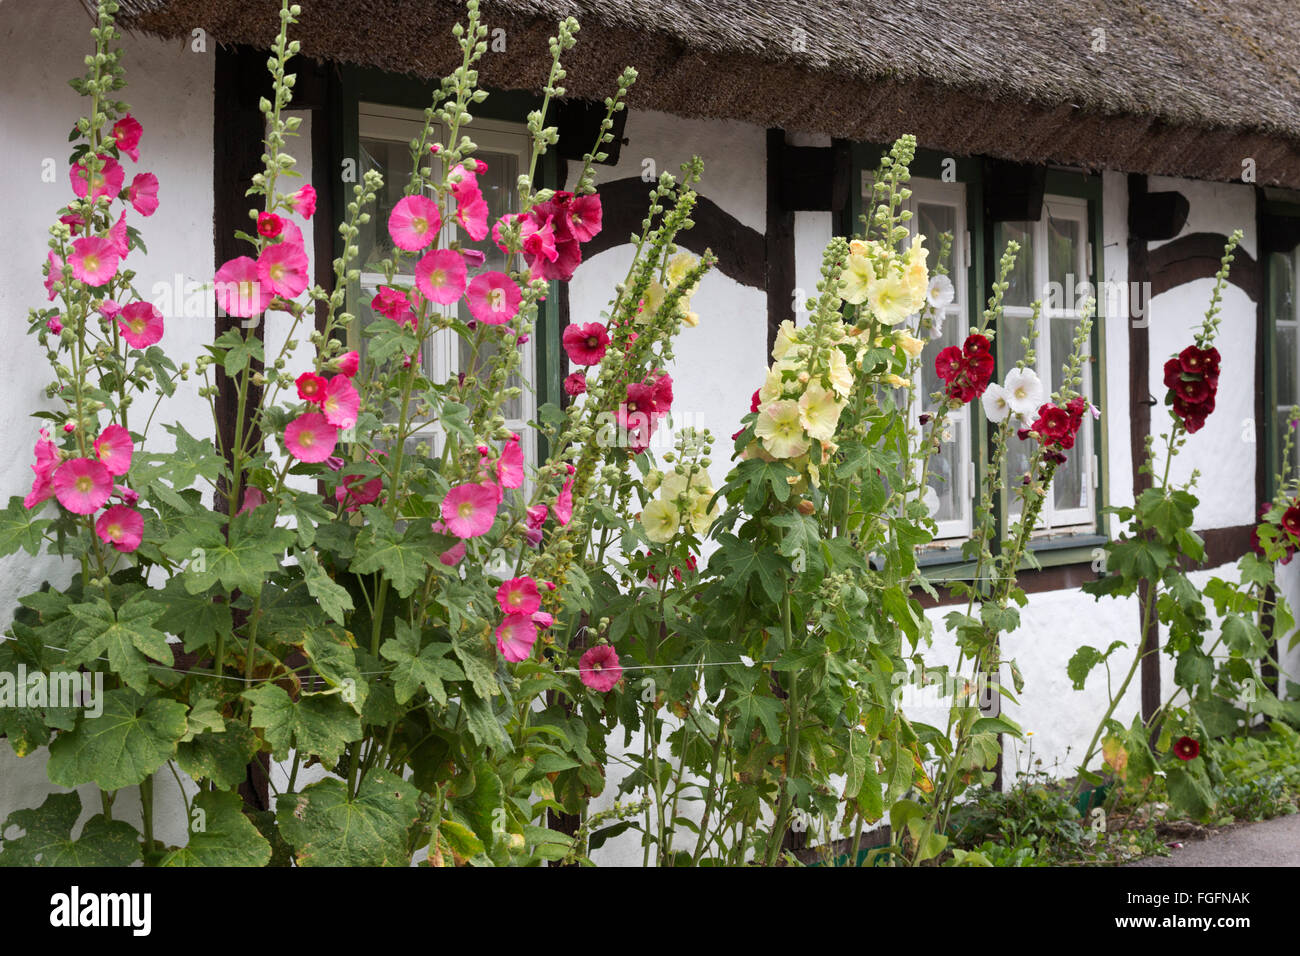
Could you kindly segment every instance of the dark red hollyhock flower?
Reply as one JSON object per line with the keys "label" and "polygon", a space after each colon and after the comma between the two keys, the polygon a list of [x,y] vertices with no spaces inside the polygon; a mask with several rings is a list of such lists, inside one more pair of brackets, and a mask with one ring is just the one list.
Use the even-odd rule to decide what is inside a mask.
{"label": "dark red hollyhock flower", "polygon": [[1204,425],[1206,416],[1213,411],[1213,399],[1197,404],[1189,403],[1175,392],[1173,403],[1173,411],[1182,421],[1186,430],[1190,434],[1199,431]]}
{"label": "dark red hollyhock flower", "polygon": [[1088,409],[1088,402],[1081,396],[1076,396],[1067,403],[1066,410],[1071,421],[1071,426],[1076,432],[1082,423],[1084,414]]}
{"label": "dark red hollyhock flower", "polygon": [[964,354],[969,357],[979,354],[989,354],[990,348],[990,342],[986,337],[978,333],[972,333],[966,338],[963,348]]}
{"label": "dark red hollyhock flower", "polygon": [[1192,374],[1204,374],[1208,365],[1212,362],[1211,350],[1203,350],[1194,345],[1189,345],[1179,354],[1178,359],[1183,371]]}
{"label": "dark red hollyhock flower", "polygon": [[1163,371],[1163,381],[1166,388],[1173,389],[1180,380],[1182,372],[1181,364],[1178,358],[1171,358],[1164,364]]}
{"label": "dark red hollyhock flower", "polygon": [[1194,378],[1185,380],[1179,380],[1174,387],[1175,393],[1189,404],[1199,404],[1210,398],[1211,389],[1208,383],[1202,378]]}
{"label": "dark red hollyhock flower", "polygon": [[1067,411],[1051,403],[1047,403],[1039,407],[1039,417],[1030,428],[1046,443],[1058,442],[1071,433],[1070,423],[1070,417]]}
{"label": "dark red hollyhock flower", "polygon": [[1281,523],[1283,528],[1294,537],[1300,538],[1300,506],[1293,504],[1283,515]]}
{"label": "dark red hollyhock flower", "polygon": [[653,398],[658,412],[664,414],[670,412],[673,401],[673,383],[669,374],[665,372],[658,372],[652,383]]}
{"label": "dark red hollyhock flower", "polygon": [[760,402],[760,393],[761,389],[755,391],[751,399],[751,405],[750,412],[755,413],[759,412]]}
{"label": "dark red hollyhock flower", "polygon": [[1194,739],[1187,736],[1183,736],[1174,743],[1173,749],[1175,756],[1184,761],[1189,761],[1195,758],[1199,755],[1199,743]]}
{"label": "dark red hollyhock flower", "polygon": [[935,362],[936,373],[940,380],[950,385],[964,367],[964,356],[962,350],[955,346],[950,346],[941,350],[936,357]]}

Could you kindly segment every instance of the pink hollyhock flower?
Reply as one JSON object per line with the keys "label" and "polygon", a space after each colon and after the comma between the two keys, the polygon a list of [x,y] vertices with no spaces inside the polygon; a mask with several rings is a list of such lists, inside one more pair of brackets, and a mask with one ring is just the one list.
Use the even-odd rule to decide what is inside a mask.
{"label": "pink hollyhock flower", "polygon": [[610,340],[606,327],[596,321],[582,325],[570,325],[565,328],[562,337],[562,344],[571,361],[580,365],[594,365],[602,360]]}
{"label": "pink hollyhock flower", "polygon": [[325,460],[324,462],[329,469],[336,472],[342,469],[342,468],[346,462],[342,457],[332,455]]}
{"label": "pink hollyhock flower", "polygon": [[471,313],[475,319],[490,325],[499,325],[507,323],[517,315],[521,300],[521,294],[516,284],[507,274],[496,270],[479,274],[470,282],[466,291],[466,299]]}
{"label": "pink hollyhock flower", "polygon": [[417,328],[417,321],[410,300],[406,294],[399,290],[386,286],[381,286],[371,301],[370,305],[373,310],[400,324],[409,324],[413,330]]}
{"label": "pink hollyhock flower", "polygon": [[330,379],[321,405],[326,421],[337,427],[345,429],[353,427],[356,423],[360,405],[360,396],[347,375],[339,374]]}
{"label": "pink hollyhock flower", "polygon": [[496,629],[497,646],[500,653],[508,662],[520,662],[528,658],[537,639],[537,627],[529,614],[508,614],[504,620]]}
{"label": "pink hollyhock flower", "polygon": [[46,323],[46,328],[55,335],[59,335],[63,329],[63,325],[60,316],[56,315],[49,318]]}
{"label": "pink hollyhock flower", "polygon": [[335,361],[335,365],[339,372],[351,378],[354,377],[359,369],[360,359],[359,352],[354,350],[343,354]]}
{"label": "pink hollyhock flower", "polygon": [[73,433],[76,429],[76,423],[69,421],[64,423],[63,427],[64,433]]}
{"label": "pink hollyhock flower", "polygon": [[265,247],[259,257],[257,264],[258,277],[262,284],[269,287],[274,294],[289,299],[295,298],[306,289],[309,279],[308,275],[309,263],[304,248],[298,244],[282,242]]}
{"label": "pink hollyhock flower", "polygon": [[395,246],[405,251],[419,251],[434,242],[441,227],[441,215],[437,204],[425,195],[411,195],[404,197],[396,203],[389,217],[388,229]]}
{"label": "pink hollyhock flower", "polygon": [[312,463],[322,462],[330,456],[337,442],[337,428],[328,422],[324,416],[318,413],[312,412],[301,416],[286,426],[284,435],[285,445],[291,455],[301,461]]}
{"label": "pink hollyhock flower", "polygon": [[335,500],[341,505],[347,502],[347,511],[356,511],[360,505],[370,504],[376,501],[382,492],[383,484],[382,475],[366,480],[362,475],[350,475],[345,477],[343,482],[335,490]]}
{"label": "pink hollyhock flower", "polygon": [[105,511],[95,524],[96,531],[101,540],[111,545],[119,552],[128,553],[137,549],[142,542],[144,523],[143,517],[137,510],[125,505],[114,505]]}
{"label": "pink hollyhock flower", "polygon": [[496,467],[497,479],[502,487],[514,489],[522,486],[524,479],[524,455],[518,437],[513,437],[506,442]]}
{"label": "pink hollyhock flower", "polygon": [[111,239],[93,236],[76,239],[73,244],[74,251],[69,257],[68,263],[72,268],[74,278],[91,286],[101,286],[109,282],[117,273],[120,261],[120,257]]}
{"label": "pink hollyhock flower", "polygon": [[577,371],[569,375],[564,379],[563,384],[564,391],[570,396],[575,397],[586,392],[587,386],[585,375],[582,371]]}
{"label": "pink hollyhock flower", "polygon": [[498,489],[487,481],[453,486],[442,502],[440,511],[448,533],[460,538],[478,537],[488,533],[495,521],[499,500]]}
{"label": "pink hollyhock flower", "polygon": [[53,474],[59,462],[59,453],[57,448],[49,438],[49,432],[43,427],[40,431],[41,438],[36,442],[34,450],[36,463],[31,466],[36,476],[30,491],[24,500],[24,506],[29,509],[51,497],[54,492],[52,481]]}
{"label": "pink hollyhock flower", "polygon": [[673,400],[673,384],[670,374],[661,371],[654,380],[652,389],[654,402],[659,413],[666,413],[670,411]]}
{"label": "pink hollyhock flower", "polygon": [[122,307],[112,299],[103,299],[100,304],[98,310],[104,319],[111,322],[122,312]]}
{"label": "pink hollyhock flower", "polygon": [[113,424],[106,427],[93,444],[96,457],[108,470],[111,475],[118,476],[126,474],[130,469],[134,448],[133,441],[127,429],[120,425]]}
{"label": "pink hollyhock flower", "polygon": [[539,504],[526,508],[527,520],[528,527],[532,529],[542,529],[548,513],[548,507],[544,504]]}
{"label": "pink hollyhock flower", "polygon": [[114,124],[112,128],[112,134],[118,148],[137,163],[139,159],[138,145],[143,131],[141,124],[128,113]]}
{"label": "pink hollyhock flower", "polygon": [[480,194],[465,201],[458,202],[456,217],[459,224],[468,234],[473,241],[479,241],[485,238],[488,233],[487,221],[489,213],[489,206]]}
{"label": "pink hollyhock flower", "polygon": [[[463,163],[456,165],[450,172],[448,176],[448,184],[453,195],[460,201],[466,201],[481,195],[481,189],[477,182],[478,169],[477,160],[467,160]],[[482,168],[486,171],[486,163]]]}
{"label": "pink hollyhock flower", "polygon": [[114,485],[113,494],[118,496],[127,505],[132,506],[136,505],[139,500],[139,494],[133,490],[125,486],[119,485]]}
{"label": "pink hollyhock flower", "polygon": [[162,338],[164,331],[164,316],[152,303],[142,301],[132,303],[120,309],[117,320],[119,331],[130,347],[137,349],[144,349],[156,343]]}
{"label": "pink hollyhock flower", "polygon": [[141,173],[134,177],[129,188],[128,197],[133,208],[143,216],[150,217],[157,209],[159,204],[158,197],[158,188],[159,184],[157,176],[152,173]]}
{"label": "pink hollyhock flower", "polygon": [[62,258],[52,251],[47,254],[47,269],[44,283],[48,296],[48,301],[53,301],[56,297],[55,285],[63,280],[63,271],[65,264]]}
{"label": "pink hollyhock flower", "polygon": [[616,409],[616,421],[621,429],[629,430],[645,424],[657,413],[658,409],[655,399],[655,391],[653,387],[640,383],[631,383],[627,386],[625,399]]}
{"label": "pink hollyhock flower", "polygon": [[618,684],[622,676],[622,669],[615,650],[611,645],[605,644],[589,648],[581,657],[579,669],[581,682],[589,688],[604,693],[610,691]]}
{"label": "pink hollyhock flower", "polygon": [[287,198],[288,203],[297,213],[305,218],[310,219],[314,214],[317,203],[317,193],[313,186],[306,184]]}
{"label": "pink hollyhock flower", "polygon": [[554,619],[552,615],[547,612],[539,610],[533,613],[531,616],[532,621],[537,625],[539,629],[548,629],[554,624]]}
{"label": "pink hollyhock flower", "polygon": [[78,198],[85,199],[89,193],[92,199],[103,197],[115,198],[122,190],[125,175],[123,167],[110,156],[100,154],[98,168],[94,175],[94,183],[90,183],[90,174],[87,163],[80,161],[72,166],[70,170],[71,185]]}
{"label": "pink hollyhock flower", "polygon": [[127,228],[125,221],[125,210],[122,210],[117,221],[109,230],[109,238],[120,258],[125,258],[129,251]]}
{"label": "pink hollyhock flower", "polygon": [[328,383],[324,377],[311,372],[304,372],[295,381],[300,399],[320,405],[325,399]]}
{"label": "pink hollyhock flower", "polygon": [[241,317],[250,317],[265,311],[271,297],[270,289],[259,278],[259,267],[256,261],[245,255],[226,262],[215,274],[215,288],[218,305],[230,316]]}
{"label": "pink hollyhock flower", "polygon": [[540,594],[535,580],[528,576],[512,578],[502,583],[496,591],[499,605],[504,614],[525,614],[530,615],[540,608]]}
{"label": "pink hollyhock flower", "polygon": [[80,214],[70,213],[59,216],[59,221],[70,226],[72,235],[76,236],[85,224],[85,220]]}
{"label": "pink hollyhock flower", "polygon": [[432,302],[445,305],[456,302],[465,291],[467,271],[463,258],[452,250],[443,249],[429,252],[417,263],[415,272],[418,290]]}
{"label": "pink hollyhock flower", "polygon": [[539,222],[550,217],[553,230],[556,256],[552,261],[542,257],[532,263],[533,277],[569,281],[582,259],[580,240],[573,230],[572,211],[574,198],[571,192],[558,191],[548,200],[535,206],[529,213]]}
{"label": "pink hollyhock flower", "polygon": [[305,249],[305,243],[302,231],[291,219],[282,218],[282,230],[279,239],[281,243],[295,244]]}
{"label": "pink hollyhock flower", "polygon": [[529,265],[534,278],[540,276],[541,262],[554,263],[558,256],[555,243],[555,235],[550,216],[537,217],[530,215],[510,214],[502,217],[492,228],[492,233],[495,244],[504,252],[509,252],[502,234],[502,227],[518,221],[520,225],[520,235],[521,251]]}
{"label": "pink hollyhock flower", "polygon": [[581,242],[588,241],[600,232],[602,227],[602,210],[601,201],[595,193],[575,198],[570,207],[570,225],[573,235]]}
{"label": "pink hollyhock flower", "polygon": [[468,268],[477,268],[483,266],[486,261],[486,253],[475,249],[465,248],[460,250],[460,254],[465,261]]}
{"label": "pink hollyhock flower", "polygon": [[250,486],[244,492],[242,505],[237,514],[241,514],[250,513],[265,503],[266,499],[262,490],[254,486]]}
{"label": "pink hollyhock flower", "polygon": [[467,548],[465,540],[461,540],[439,555],[439,561],[446,566],[455,566],[464,558]]}
{"label": "pink hollyhock flower", "polygon": [[280,235],[284,226],[284,220],[276,214],[268,212],[259,212],[257,220],[257,230],[260,235],[269,238],[274,238]]}
{"label": "pink hollyhock flower", "polygon": [[113,487],[112,475],[102,462],[89,458],[78,458],[68,460],[58,467],[53,476],[53,489],[60,503],[71,512],[84,515],[91,514],[104,505],[111,495]]}
{"label": "pink hollyhock flower", "polygon": [[573,510],[573,504],[572,491],[574,482],[571,478],[565,481],[553,507],[553,513],[558,523],[562,526],[567,525],[572,518]]}

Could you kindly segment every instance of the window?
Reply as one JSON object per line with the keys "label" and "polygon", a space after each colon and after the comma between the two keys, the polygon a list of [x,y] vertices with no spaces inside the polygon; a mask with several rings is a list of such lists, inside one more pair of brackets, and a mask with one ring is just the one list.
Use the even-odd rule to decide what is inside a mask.
{"label": "window", "polygon": [[[358,107],[359,173],[373,168],[385,177],[370,222],[362,226],[358,241],[361,278],[352,310],[361,320],[353,329],[358,347],[365,348],[359,330],[377,318],[369,304],[384,279],[380,264],[395,251],[385,225],[396,202],[401,199],[413,168],[409,142],[419,136],[424,121],[422,111],[362,102]],[[489,209],[489,222],[518,209],[517,178],[526,169],[532,149],[524,125],[476,118],[470,131],[478,148],[474,156],[487,163],[488,170],[478,178]],[[508,426],[521,435],[528,463],[537,462],[536,434],[526,423],[534,419],[537,405],[535,335],[521,347],[523,375],[512,380],[511,385],[522,388],[522,395],[507,402],[504,411]],[[434,334],[422,357],[425,373],[435,381],[444,381],[470,369],[471,348],[462,338],[449,330]],[[459,240],[462,248],[479,250],[486,257],[482,270],[507,270],[506,258],[490,237],[474,243],[457,227],[454,215],[446,215],[440,244],[444,247],[452,240]],[[413,258],[402,262],[401,272],[413,286]],[[458,319],[469,322],[472,318],[463,299],[454,307],[459,309]]]}
{"label": "window", "polygon": [[[1063,385],[1062,369],[1082,320],[1082,306],[1093,290],[1086,200],[1049,194],[1044,198],[1042,215],[1037,222],[1001,222],[994,225],[994,251],[999,257],[1009,241],[1019,242],[1020,252],[1009,278],[999,339],[1000,377],[1025,355],[1023,343],[1035,299],[1043,303],[1034,340],[1035,368],[1048,395]],[[1094,453],[1093,428],[1083,427],[1065,464],[1057,470],[1049,497],[1044,503],[1039,530],[1046,533],[1091,528],[1096,527],[1095,496],[1097,469]],[[1027,471],[1030,445],[1013,441],[1008,454],[1007,469],[1009,484]],[[1094,402],[1091,362],[1085,362],[1082,370],[1083,382],[1080,391]],[[1014,517],[1019,512],[1018,502],[1011,496],[1007,508]]]}
{"label": "window", "polygon": [[1291,462],[1279,461],[1285,435],[1289,428],[1289,415],[1291,406],[1300,402],[1300,385],[1297,375],[1300,357],[1300,304],[1296,292],[1300,275],[1300,257],[1293,247],[1290,251],[1275,251],[1268,253],[1266,261],[1267,277],[1267,307],[1273,333],[1271,354],[1273,387],[1270,405],[1271,418],[1269,439],[1273,450],[1269,479],[1280,472],[1288,476],[1296,472],[1296,454],[1293,448]]}

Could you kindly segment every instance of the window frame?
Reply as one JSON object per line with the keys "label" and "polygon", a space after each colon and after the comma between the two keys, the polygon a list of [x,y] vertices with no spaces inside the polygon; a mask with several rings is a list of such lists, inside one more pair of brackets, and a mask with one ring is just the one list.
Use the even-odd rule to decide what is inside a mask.
{"label": "window frame", "polygon": [[[1259,255],[1262,277],[1259,307],[1262,314],[1260,346],[1264,349],[1263,373],[1264,381],[1263,461],[1256,464],[1265,468],[1263,487],[1266,500],[1271,500],[1278,492],[1277,479],[1281,470],[1281,408],[1293,404],[1282,402],[1277,390],[1279,385],[1276,312],[1273,297],[1272,269],[1275,255],[1289,256],[1291,263],[1292,294],[1297,343],[1296,394],[1292,402],[1300,404],[1300,193],[1270,189],[1257,192]],[[1289,232],[1297,241],[1279,243],[1277,232]]]}

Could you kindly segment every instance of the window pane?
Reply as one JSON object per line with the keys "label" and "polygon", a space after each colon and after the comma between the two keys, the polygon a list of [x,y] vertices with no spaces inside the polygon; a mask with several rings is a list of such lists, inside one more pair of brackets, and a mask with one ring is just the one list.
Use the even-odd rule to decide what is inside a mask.
{"label": "window pane", "polygon": [[[1033,224],[1025,222],[1004,222],[996,225],[994,256],[999,261],[1008,242],[1014,240],[1021,246],[1015,264],[1007,280],[1009,284],[1004,297],[1004,305],[1029,307],[1038,295],[1034,288],[1034,254],[1032,239]],[[995,275],[990,281],[997,280]]]}
{"label": "window pane", "polygon": [[1293,254],[1273,253],[1269,259],[1268,277],[1269,281],[1269,298],[1274,321],[1295,321],[1296,315]]}
{"label": "window pane", "polygon": [[1296,355],[1297,327],[1293,325],[1279,325],[1276,329],[1276,345],[1274,353],[1275,368],[1277,379],[1277,400],[1280,405],[1289,405],[1297,401],[1296,388]]}
{"label": "window pane", "polygon": [[1080,224],[1077,220],[1053,219],[1049,215],[1047,232],[1048,240],[1048,259],[1049,281],[1068,294],[1061,302],[1053,302],[1053,307],[1070,308],[1076,307],[1071,301],[1073,290],[1084,277],[1076,275],[1080,239]]}
{"label": "window pane", "polygon": [[[915,220],[917,231],[926,237],[926,246],[930,251],[929,266],[932,274],[936,272],[936,268],[940,263],[938,256],[940,245],[940,236],[944,233],[954,234],[956,229],[956,209],[950,205],[920,202],[917,206],[917,212]],[[953,259],[953,247],[950,243],[948,254],[942,262],[949,277],[954,276],[956,271]]]}
{"label": "window pane", "polygon": [[[409,146],[400,142],[361,138],[360,143],[362,172],[374,169],[383,176],[384,184],[376,198],[376,203],[369,222],[361,225],[358,237],[359,259],[362,273],[381,271],[379,263],[393,253],[394,247],[386,225],[393,208],[402,197],[413,170]],[[408,262],[404,271],[410,275],[412,268]]]}
{"label": "window pane", "polygon": [[939,451],[930,459],[927,483],[937,496],[939,505],[933,517],[938,521],[964,520],[966,516],[969,493],[966,487],[965,474],[965,451],[969,443],[965,416],[953,417],[946,425]]}
{"label": "window pane", "polygon": [[[1090,473],[1091,458],[1089,436],[1090,418],[1085,418],[1073,449],[1068,452],[1066,464],[1058,467],[1053,483],[1053,501],[1057,509],[1075,509],[1089,507]],[[1052,318],[1050,324],[1051,391],[1055,392],[1064,386],[1064,366],[1073,347],[1073,339],[1081,325],[1081,321],[1069,318]],[[1086,395],[1090,394],[1090,365],[1085,361],[1082,368],[1083,382],[1078,390]]]}

